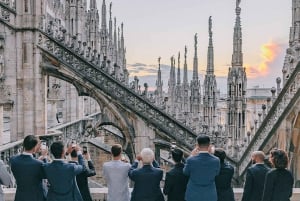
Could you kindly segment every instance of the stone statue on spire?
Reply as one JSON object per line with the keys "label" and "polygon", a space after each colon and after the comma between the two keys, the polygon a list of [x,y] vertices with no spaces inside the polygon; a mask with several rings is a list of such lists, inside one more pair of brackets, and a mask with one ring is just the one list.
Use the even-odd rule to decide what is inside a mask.
{"label": "stone statue on spire", "polygon": [[186,60],[187,57],[187,46],[185,46],[185,51],[184,56]]}
{"label": "stone statue on spire", "polygon": [[112,1],[110,4],[110,12],[109,10],[110,14],[110,20],[112,16]]}
{"label": "stone statue on spire", "polygon": [[160,66],[161,56],[160,58],[159,56],[158,60],[159,68]]}
{"label": "stone statue on spire", "polygon": [[178,52],[178,66],[180,62],[180,52]]}
{"label": "stone statue on spire", "polygon": [[241,2],[241,0],[236,0],[236,8],[239,7],[239,6]]}

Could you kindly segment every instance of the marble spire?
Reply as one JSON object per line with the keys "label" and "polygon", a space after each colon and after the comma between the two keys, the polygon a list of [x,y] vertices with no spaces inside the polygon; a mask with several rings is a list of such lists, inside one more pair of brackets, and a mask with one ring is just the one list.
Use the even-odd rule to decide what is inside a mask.
{"label": "marble spire", "polygon": [[110,3],[109,16],[109,40],[112,41],[113,39],[113,32],[112,28],[113,30],[112,17],[112,2]]}
{"label": "marble spire", "polygon": [[193,69],[193,81],[198,81],[198,62],[197,51],[197,47],[198,41],[197,32],[194,36],[194,54]]}
{"label": "marble spire", "polygon": [[102,12],[101,25],[101,29],[103,30],[107,28],[107,26],[106,22],[107,24],[106,19],[106,5],[105,0],[103,0],[102,8]]}
{"label": "marble spire", "polygon": [[183,86],[187,87],[188,85],[188,80],[187,65],[187,46],[185,46],[184,61],[184,66],[183,81]]}
{"label": "marble spire", "polygon": [[155,101],[158,106],[162,106],[162,101],[163,103],[162,97],[163,91],[162,86],[163,88],[163,82],[161,76],[161,57],[159,57],[158,60],[158,71],[156,83],[156,101]]}
{"label": "marble spire", "polygon": [[177,85],[180,85],[181,84],[181,80],[180,76],[181,78],[180,73],[180,51],[178,54],[178,63],[177,76]]}
{"label": "marble spire", "polygon": [[214,74],[214,53],[213,44],[212,33],[213,35],[212,30],[212,19],[210,15],[209,20],[209,42],[207,58],[207,72],[205,73],[210,74],[212,74],[210,75]]}
{"label": "marble spire", "polygon": [[97,5],[96,0],[90,0],[90,9],[97,9]]}
{"label": "marble spire", "polygon": [[236,14],[236,18],[234,30],[233,42],[233,46],[232,63],[232,67],[241,67],[243,66],[243,62],[242,43],[242,39],[241,20],[240,16],[241,10],[241,8],[239,7],[241,0],[237,0],[236,2],[236,6],[235,10]]}

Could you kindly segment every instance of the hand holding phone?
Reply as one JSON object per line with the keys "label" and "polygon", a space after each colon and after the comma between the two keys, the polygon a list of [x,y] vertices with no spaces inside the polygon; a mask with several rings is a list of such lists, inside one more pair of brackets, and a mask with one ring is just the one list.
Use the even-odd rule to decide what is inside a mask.
{"label": "hand holding phone", "polygon": [[87,154],[88,151],[86,146],[83,146],[83,154]]}

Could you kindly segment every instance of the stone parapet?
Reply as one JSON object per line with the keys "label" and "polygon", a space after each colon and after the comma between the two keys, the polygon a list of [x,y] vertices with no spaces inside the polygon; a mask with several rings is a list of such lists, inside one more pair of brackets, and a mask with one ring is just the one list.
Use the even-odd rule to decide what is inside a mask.
{"label": "stone parapet", "polygon": [[[91,188],[90,191],[92,195],[93,201],[106,201],[107,199],[107,188]],[[12,201],[14,200],[15,190],[14,188],[6,189],[8,188],[4,189],[5,201]],[[234,188],[235,200],[237,201],[241,201],[243,190],[242,188]],[[294,188],[293,191],[293,195],[291,199],[291,201],[299,201],[300,199],[300,188]]]}

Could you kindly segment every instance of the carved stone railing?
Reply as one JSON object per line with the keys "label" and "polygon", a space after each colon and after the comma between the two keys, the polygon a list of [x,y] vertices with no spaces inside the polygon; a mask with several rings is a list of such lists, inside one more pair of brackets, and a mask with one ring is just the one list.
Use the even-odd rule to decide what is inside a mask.
{"label": "carved stone railing", "polygon": [[14,23],[12,23],[16,15],[15,5],[12,1],[8,0],[0,0],[0,20],[4,22],[9,26]]}
{"label": "carved stone railing", "polygon": [[[55,35],[52,33],[50,28],[48,33],[40,31],[37,44],[41,51],[48,56],[55,59],[70,71],[74,73],[100,90],[120,104],[122,106],[130,110],[161,131],[176,141],[178,146],[182,147],[188,150],[192,149],[195,143],[196,134],[184,125],[156,107],[146,99],[145,99],[105,72],[100,66],[100,59],[93,53],[89,49],[82,46],[74,38],[71,42],[64,37],[65,32]],[[46,73],[48,69],[45,69]]]}
{"label": "carved stone railing", "polygon": [[295,69],[288,80],[283,88],[263,121],[258,129],[249,145],[243,154],[240,160],[237,165],[238,169],[238,175],[243,175],[251,160],[251,152],[258,150],[262,150],[263,148],[268,142],[278,129],[281,123],[287,115],[290,110],[294,105],[299,98],[300,94],[300,82],[299,84],[300,76],[300,63],[298,63]]}
{"label": "carved stone railing", "polygon": [[[90,188],[90,191],[92,196],[92,200],[95,201],[106,201],[107,199],[107,195],[108,189],[106,188]],[[4,189],[4,193],[5,199],[7,201],[14,201],[15,189]],[[243,193],[243,189],[241,188],[235,188],[233,189],[234,193],[234,197],[236,201],[241,201]],[[300,189],[298,188],[294,188],[293,190],[293,194],[291,198],[291,201],[299,201],[300,199]],[[131,189],[130,190],[131,192]]]}
{"label": "carved stone railing", "polygon": [[[48,130],[48,133],[44,135],[39,135],[40,139],[47,141],[48,144],[50,144],[54,141],[59,140],[63,140],[64,142],[68,142],[72,140],[73,139],[80,143],[81,142],[88,139],[90,137],[86,132],[87,130],[85,126],[89,123],[96,124],[95,122],[99,121],[100,113],[96,113],[90,115],[85,118],[64,124],[55,127]],[[6,163],[4,164],[8,164],[10,157],[17,154],[22,152],[22,144],[23,140],[18,140],[20,141],[13,142],[6,144],[0,146],[1,159]]]}
{"label": "carved stone railing", "polygon": [[96,124],[99,121],[101,113],[99,112],[90,115],[84,118],[74,121],[63,124],[53,127],[47,131],[50,135],[53,131],[53,133],[57,133],[59,130],[61,133],[60,137],[63,141],[67,142],[72,140],[76,140],[78,142],[87,141],[91,136],[87,127],[91,125],[92,126]]}

